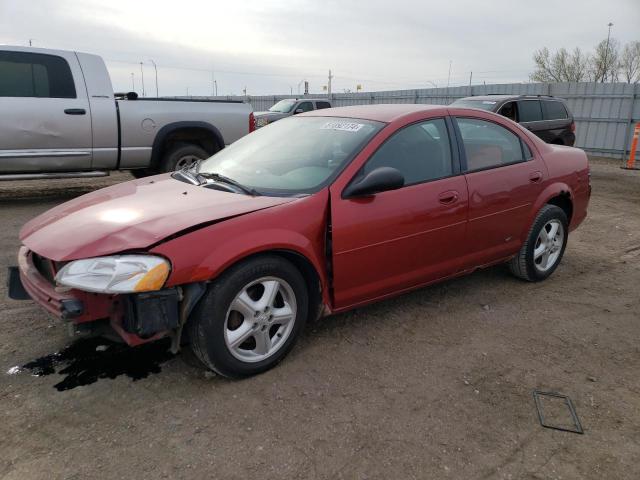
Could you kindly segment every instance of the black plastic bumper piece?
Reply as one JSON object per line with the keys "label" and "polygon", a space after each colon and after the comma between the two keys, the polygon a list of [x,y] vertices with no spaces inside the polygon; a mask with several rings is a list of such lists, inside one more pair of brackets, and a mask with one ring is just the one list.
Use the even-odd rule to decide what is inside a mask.
{"label": "black plastic bumper piece", "polygon": [[125,331],[135,334],[143,338],[148,338],[159,332],[173,329],[178,327],[179,323],[179,302],[177,289],[174,288],[151,292],[129,295],[126,298],[126,312],[123,322],[123,327]]}
{"label": "black plastic bumper piece", "polygon": [[21,281],[19,269],[15,266],[10,266],[12,267],[8,267],[7,284],[8,295],[10,299],[17,300],[28,300],[31,298],[28,293],[25,289]]}

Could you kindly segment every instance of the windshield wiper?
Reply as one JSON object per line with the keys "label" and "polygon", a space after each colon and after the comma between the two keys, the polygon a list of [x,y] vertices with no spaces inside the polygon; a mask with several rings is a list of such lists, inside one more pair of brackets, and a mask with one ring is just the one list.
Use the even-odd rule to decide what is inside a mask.
{"label": "windshield wiper", "polygon": [[233,179],[218,173],[198,172],[197,176],[207,179],[210,179],[221,183],[225,183],[233,186],[245,193],[252,196],[259,196],[260,194],[254,189],[246,186],[240,183]]}

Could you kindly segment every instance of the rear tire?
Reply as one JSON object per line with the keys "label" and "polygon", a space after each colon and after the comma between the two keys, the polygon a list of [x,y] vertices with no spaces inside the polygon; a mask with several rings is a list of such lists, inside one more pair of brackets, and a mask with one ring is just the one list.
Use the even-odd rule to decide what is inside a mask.
{"label": "rear tire", "polygon": [[160,172],[170,172],[184,168],[189,167],[199,160],[203,160],[212,156],[196,144],[186,144],[182,143],[174,146],[165,153],[160,164]]}
{"label": "rear tire", "polygon": [[197,358],[208,368],[221,375],[232,378],[241,378],[261,373],[273,367],[283,359],[291,349],[305,325],[308,314],[308,293],[306,283],[302,275],[295,266],[283,258],[272,255],[265,255],[248,260],[232,267],[213,282],[193,313],[187,325],[192,350]]}
{"label": "rear tire", "polygon": [[568,220],[564,210],[554,205],[545,205],[539,212],[535,219],[525,242],[516,256],[509,261],[508,265],[511,273],[517,277],[527,281],[535,282],[544,280],[552,274],[561,262],[567,244],[568,234]]}

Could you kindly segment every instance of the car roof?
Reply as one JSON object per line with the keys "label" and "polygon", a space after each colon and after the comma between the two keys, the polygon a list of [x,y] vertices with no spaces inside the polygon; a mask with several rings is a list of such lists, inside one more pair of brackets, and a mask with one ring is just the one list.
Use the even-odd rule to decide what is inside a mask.
{"label": "car roof", "polygon": [[448,106],[440,105],[408,104],[376,104],[374,105],[357,105],[318,110],[303,113],[302,116],[344,117],[349,118],[354,118],[384,122],[388,123],[419,112],[430,112],[437,113],[438,111],[445,113]]}

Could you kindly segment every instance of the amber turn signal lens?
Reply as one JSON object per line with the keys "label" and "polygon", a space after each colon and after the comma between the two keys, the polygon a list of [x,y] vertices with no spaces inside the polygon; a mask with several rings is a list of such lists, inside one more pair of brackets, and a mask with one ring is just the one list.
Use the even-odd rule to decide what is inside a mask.
{"label": "amber turn signal lens", "polygon": [[154,267],[143,276],[134,287],[134,292],[155,291],[162,288],[169,274],[169,267],[165,262]]}

